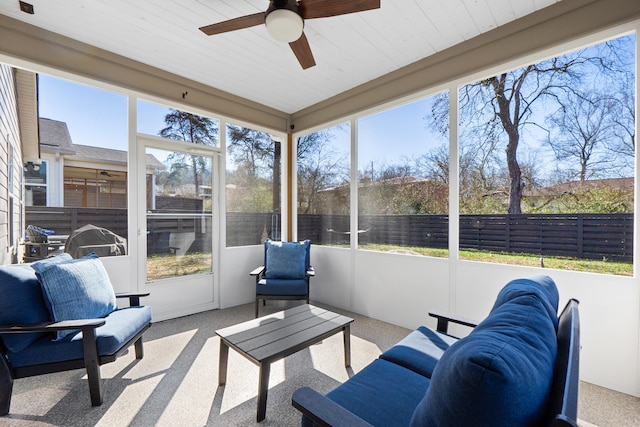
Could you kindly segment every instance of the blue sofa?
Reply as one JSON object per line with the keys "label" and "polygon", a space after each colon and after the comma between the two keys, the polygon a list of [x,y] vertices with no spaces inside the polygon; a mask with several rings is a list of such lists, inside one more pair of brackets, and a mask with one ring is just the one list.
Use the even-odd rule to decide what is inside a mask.
{"label": "blue sofa", "polygon": [[[107,274],[98,256],[93,253],[79,259],[73,259],[67,254],[28,264],[0,266],[0,415],[6,415],[9,411],[14,379],[75,369],[86,369],[92,406],[99,406],[102,402],[102,384],[99,365],[112,362],[134,344],[137,360],[143,357],[142,333],[150,326],[152,315],[150,307],[140,305],[140,298],[149,293],[136,293],[115,295]],[[120,309],[115,302],[117,298],[128,298],[128,306]]]}
{"label": "blue sofa", "polygon": [[[476,326],[474,322],[433,313],[438,320],[438,329],[418,328],[344,383],[324,396],[308,387],[296,390],[291,403],[303,413],[303,426],[475,426],[577,426],[579,343],[578,301],[570,300],[558,318],[558,293],[555,283],[547,275],[510,281],[500,292],[487,318]],[[467,337],[458,339],[447,334],[449,321],[475,327]]]}

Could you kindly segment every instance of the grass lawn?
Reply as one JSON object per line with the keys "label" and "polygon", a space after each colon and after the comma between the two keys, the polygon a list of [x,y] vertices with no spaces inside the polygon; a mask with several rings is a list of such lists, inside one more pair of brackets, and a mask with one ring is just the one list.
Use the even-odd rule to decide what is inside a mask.
{"label": "grass lawn", "polygon": [[[606,260],[595,260],[548,256],[542,257],[538,255],[480,251],[474,250],[460,250],[460,259],[466,260],[536,267],[541,267],[557,269],[627,276],[633,276],[633,264]],[[419,247],[411,247],[390,245],[369,244],[360,246],[361,249],[406,254],[440,257],[448,257],[448,250],[442,249]]]}
{"label": "grass lawn", "polygon": [[[460,259],[466,260],[535,267],[539,267],[625,276],[633,276],[633,263],[616,262],[605,260],[594,260],[547,256],[543,257],[531,254],[520,254],[471,250],[460,250]],[[148,280],[157,280],[186,275],[207,273],[211,271],[212,259],[211,254],[196,253],[179,256],[164,254],[149,256],[147,265],[148,273]],[[448,257],[448,250],[444,249],[420,247],[374,244],[361,245],[359,249],[413,255],[430,256],[444,258]]]}
{"label": "grass lawn", "polygon": [[211,253],[195,253],[178,256],[169,254],[158,254],[152,255],[147,258],[147,280],[157,280],[174,277],[195,274],[202,274],[211,272],[212,261],[212,257]]}

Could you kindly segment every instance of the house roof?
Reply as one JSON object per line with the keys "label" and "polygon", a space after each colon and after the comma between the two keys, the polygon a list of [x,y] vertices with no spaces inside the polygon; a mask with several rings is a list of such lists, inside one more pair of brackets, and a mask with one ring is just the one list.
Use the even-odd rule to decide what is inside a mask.
{"label": "house roof", "polygon": [[621,178],[597,179],[581,181],[571,181],[557,184],[529,192],[526,197],[545,197],[554,196],[566,193],[571,193],[577,190],[584,189],[589,189],[606,188],[624,190],[633,190],[634,186],[634,177],[625,177]]}
{"label": "house roof", "polygon": [[[40,138],[41,148],[44,152],[55,153],[59,153],[69,160],[73,160],[77,162],[98,163],[126,166],[128,159],[128,151],[77,144],[73,144],[71,138],[67,125],[65,122],[44,118],[39,118],[40,130]],[[164,165],[152,154],[147,154],[147,166],[156,169],[164,169]]]}

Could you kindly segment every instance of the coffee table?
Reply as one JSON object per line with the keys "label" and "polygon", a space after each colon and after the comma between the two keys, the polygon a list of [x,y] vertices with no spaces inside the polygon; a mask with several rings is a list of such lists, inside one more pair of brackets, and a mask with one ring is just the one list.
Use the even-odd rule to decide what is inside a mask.
{"label": "coffee table", "polygon": [[271,363],[286,357],[341,331],[344,336],[344,348],[345,366],[350,367],[350,326],[354,319],[308,304],[299,306],[222,329],[215,331],[220,338],[219,377],[218,385],[226,384],[228,354],[229,346],[260,367],[258,391],[257,418],[258,423],[265,418],[269,376]]}

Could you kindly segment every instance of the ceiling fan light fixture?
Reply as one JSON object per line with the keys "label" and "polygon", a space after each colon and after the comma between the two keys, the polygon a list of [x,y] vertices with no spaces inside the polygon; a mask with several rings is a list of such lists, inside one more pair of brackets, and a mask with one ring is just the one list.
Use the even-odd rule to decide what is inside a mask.
{"label": "ceiling fan light fixture", "polygon": [[265,19],[265,23],[268,32],[273,39],[282,42],[290,43],[299,39],[302,35],[304,24],[302,17],[297,13],[289,9],[275,9],[268,13]]}

